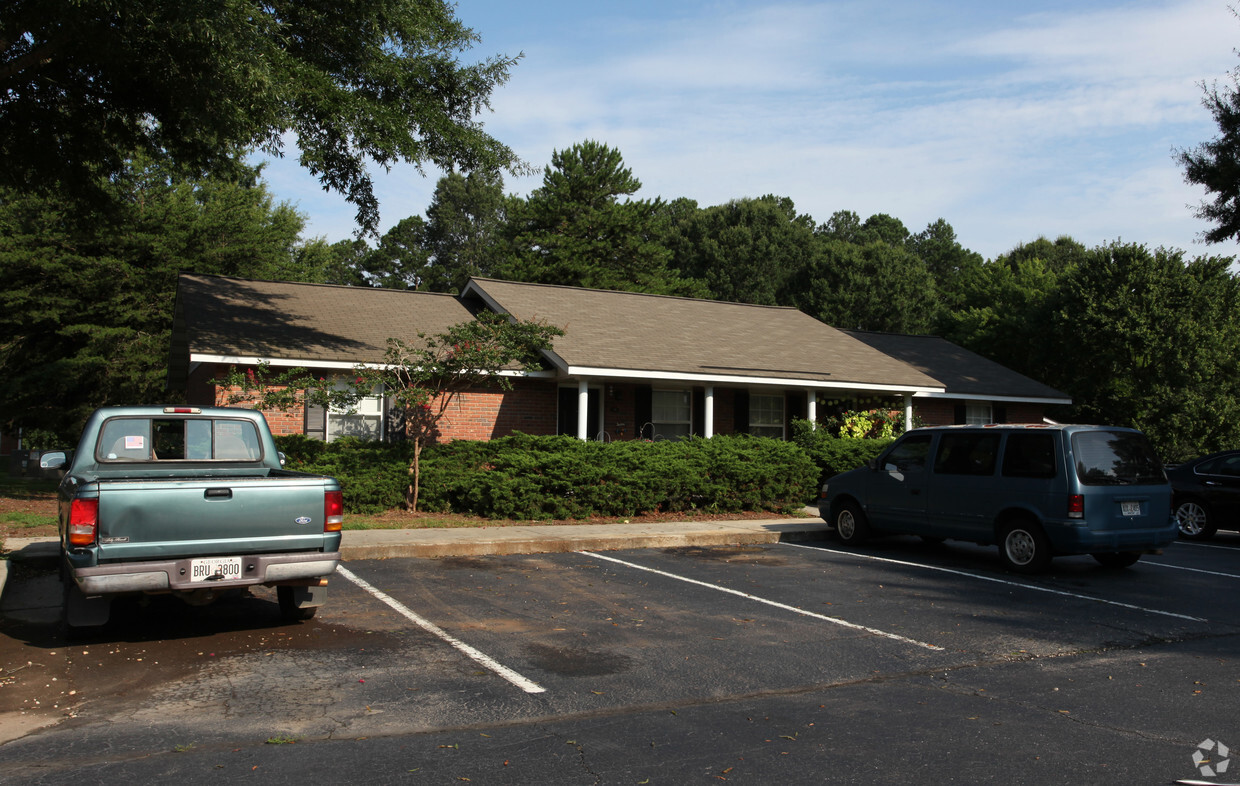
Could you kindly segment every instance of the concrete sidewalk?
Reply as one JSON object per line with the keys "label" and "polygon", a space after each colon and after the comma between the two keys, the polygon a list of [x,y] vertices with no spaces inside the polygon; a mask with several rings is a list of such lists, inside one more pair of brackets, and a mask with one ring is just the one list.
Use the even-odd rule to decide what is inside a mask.
{"label": "concrete sidewalk", "polygon": [[[380,559],[398,557],[434,558],[439,557],[672,547],[682,546],[734,545],[814,540],[826,538],[827,524],[813,515],[807,518],[712,521],[687,521],[629,524],[531,525],[494,527],[369,530],[350,530],[343,533],[341,552],[344,560]],[[10,538],[5,541],[7,558],[18,560],[54,560],[58,552],[57,540],[53,538]],[[7,576],[7,560],[0,560],[0,593]],[[816,509],[806,509],[807,514],[816,513]]]}

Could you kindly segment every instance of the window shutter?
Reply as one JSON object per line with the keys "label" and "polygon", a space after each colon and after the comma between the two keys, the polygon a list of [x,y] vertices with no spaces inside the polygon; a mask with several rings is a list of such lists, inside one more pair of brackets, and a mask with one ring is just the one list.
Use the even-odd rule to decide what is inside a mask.
{"label": "window shutter", "polygon": [[808,402],[805,394],[789,392],[785,394],[785,422],[784,426],[786,438],[790,439],[793,433],[792,428],[793,419],[806,419]]}
{"label": "window shutter", "polygon": [[963,404],[957,404],[954,408],[954,424],[959,425],[967,424],[967,407]]}
{"label": "window shutter", "polygon": [[565,386],[558,388],[558,412],[557,433],[561,435],[577,436],[578,392],[576,388]]}
{"label": "window shutter", "polygon": [[1008,423],[1006,407],[993,407],[993,418],[995,423],[1001,424]]}
{"label": "window shutter", "polygon": [[306,404],[304,408],[305,414],[305,424],[304,431],[306,436],[311,439],[326,440],[326,409],[322,406],[311,404]]}
{"label": "window shutter", "polygon": [[740,434],[745,433],[749,433],[749,411],[750,395],[748,390],[739,389],[734,392],[734,433]]}
{"label": "window shutter", "polygon": [[692,394],[691,433],[701,436],[706,433],[705,424],[705,390],[702,388],[694,388]]}
{"label": "window shutter", "polygon": [[635,439],[652,439],[654,434],[653,425],[651,421],[653,416],[652,407],[652,387],[648,385],[635,385],[634,390],[634,408],[636,424]]}

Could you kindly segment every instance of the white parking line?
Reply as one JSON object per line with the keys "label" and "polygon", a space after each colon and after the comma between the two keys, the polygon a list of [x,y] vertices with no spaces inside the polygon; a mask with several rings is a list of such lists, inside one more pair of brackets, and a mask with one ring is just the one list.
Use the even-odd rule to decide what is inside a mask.
{"label": "white parking line", "polygon": [[1228,573],[1168,564],[1166,563],[1155,562],[1148,560],[1143,560],[1141,564],[1146,565],[1199,573],[1216,576],[1240,579],[1240,574]]}
{"label": "white parking line", "polygon": [[338,573],[392,608],[415,624],[446,642],[485,668],[494,672],[527,693],[545,693],[545,688],[503,665],[471,646],[457,639],[429,621],[423,618],[393,598],[354,574],[342,566],[337,566]]}
{"label": "white parking line", "polygon": [[1181,540],[1176,541],[1176,546],[1185,546],[1216,549],[1234,552],[1238,550],[1235,546],[1223,545],[1212,543],[1206,543]]}
{"label": "white parking line", "polygon": [[1007,585],[1040,592],[1074,598],[1152,614],[1199,622],[1208,622],[1207,619],[1110,600],[1029,584],[937,566],[899,560],[860,553],[792,543],[782,542],[778,545],[783,545],[848,556],[857,558],[954,574],[980,580]]}
{"label": "white parking line", "polygon": [[919,641],[895,634],[845,621],[835,617],[831,617],[770,600],[729,588],[716,585],[596,553],[585,551],[580,551],[576,553],[659,575],[714,590],[730,594],[787,611],[825,621],[837,625],[935,651],[944,651],[943,647]]}

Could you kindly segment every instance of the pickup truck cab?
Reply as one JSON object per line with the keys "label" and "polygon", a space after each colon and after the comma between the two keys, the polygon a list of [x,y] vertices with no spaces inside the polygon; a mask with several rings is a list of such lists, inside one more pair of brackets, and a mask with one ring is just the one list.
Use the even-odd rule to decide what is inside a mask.
{"label": "pickup truck cab", "polygon": [[857,544],[869,536],[886,533],[916,534],[932,542],[953,539],[998,545],[1000,560],[1007,569],[1028,574],[1046,569],[1054,555],[1090,554],[1105,567],[1125,567],[1136,563],[1142,554],[1162,548],[1175,540],[1178,526],[1171,516],[1171,489],[1162,466],[1142,432],[1128,428],[1096,426],[1031,424],[933,427],[910,430],[869,465],[831,477],[820,491],[819,511],[845,544]]}
{"label": "pickup truck cab", "polygon": [[61,573],[65,586],[65,618],[70,627],[103,625],[108,619],[111,600],[117,596],[144,593],[172,593],[192,604],[205,604],[227,591],[258,585],[274,586],[285,618],[308,619],[326,599],[326,581],[339,564],[343,505],[341,486],[332,478],[285,470],[263,414],[247,409],[179,407],[111,407],[98,410],[88,419],[74,454],[44,453],[40,466],[65,472],[58,490]]}

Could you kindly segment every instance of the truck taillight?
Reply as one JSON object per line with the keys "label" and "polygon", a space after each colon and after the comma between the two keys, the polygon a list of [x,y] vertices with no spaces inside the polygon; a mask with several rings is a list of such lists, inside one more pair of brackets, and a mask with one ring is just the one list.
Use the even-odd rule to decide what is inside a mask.
{"label": "truck taillight", "polygon": [[1068,508],[1067,512],[1069,518],[1084,518],[1084,495],[1069,495],[1068,500]]}
{"label": "truck taillight", "polygon": [[72,546],[86,546],[95,543],[98,527],[98,513],[99,501],[96,497],[89,499],[76,499],[72,500],[68,530],[68,543]]}
{"label": "truck taillight", "polygon": [[325,507],[324,532],[341,531],[343,522],[343,495],[341,491],[329,491],[325,493]]}

